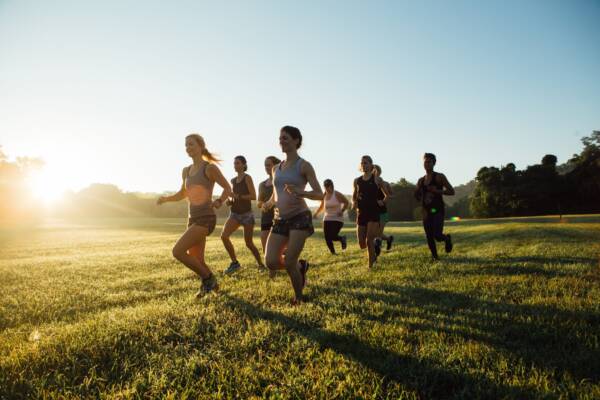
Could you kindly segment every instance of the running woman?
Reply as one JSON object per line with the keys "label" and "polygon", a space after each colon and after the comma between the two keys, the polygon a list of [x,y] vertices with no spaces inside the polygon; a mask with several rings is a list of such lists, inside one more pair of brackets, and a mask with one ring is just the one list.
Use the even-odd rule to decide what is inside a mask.
{"label": "running woman", "polygon": [[384,200],[388,194],[386,188],[383,186],[381,178],[376,177],[373,173],[373,162],[370,156],[366,155],[362,157],[360,167],[362,175],[354,180],[353,203],[353,208],[357,209],[357,236],[360,248],[363,249],[367,248],[369,269],[373,267],[377,257],[375,250],[375,239],[379,235],[380,209],[378,202],[378,194],[381,189],[384,194]]}
{"label": "running woman", "polygon": [[230,266],[223,272],[226,274],[231,274],[238,270],[241,266],[236,256],[235,249],[229,237],[241,226],[243,227],[246,247],[251,251],[257,263],[260,270],[265,269],[259,252],[253,242],[253,234],[255,221],[253,213],[251,209],[251,201],[256,199],[256,194],[252,178],[246,173],[247,169],[247,162],[244,156],[239,155],[234,158],[234,168],[237,174],[231,181],[233,193],[227,204],[231,206],[230,214],[224,225],[221,235],[221,239],[230,257],[231,261]]}
{"label": "running woman", "polygon": [[264,207],[269,204],[268,202],[273,193],[272,175],[273,169],[280,161],[276,156],[268,156],[264,162],[265,170],[268,175],[267,179],[259,184],[257,206],[261,211],[261,243],[263,252],[264,254],[267,240],[271,228],[273,224],[274,212],[274,207]]}
{"label": "running woman", "polygon": [[318,209],[314,212],[314,219],[325,209],[323,221],[323,228],[326,243],[332,255],[336,254],[333,242],[340,241],[342,250],[345,250],[347,246],[347,239],[345,235],[340,236],[339,233],[344,224],[344,219],[343,215],[350,204],[344,195],[334,189],[334,185],[331,179],[326,179],[324,182],[325,194]]}
{"label": "running woman", "polygon": [[[279,143],[286,156],[285,160],[273,168],[273,176],[274,194],[270,202],[274,201],[276,206],[274,223],[267,241],[266,254],[267,267],[273,271],[280,269],[286,269],[291,281],[295,296],[291,304],[296,305],[304,301],[303,292],[306,282],[306,274],[310,264],[306,261],[299,258],[307,238],[314,233],[312,221],[312,214],[304,199],[322,200],[323,194],[312,165],[297,154],[302,142],[302,135],[298,128],[290,126],[285,126],[280,130]],[[311,186],[312,191],[304,191],[307,183]]]}
{"label": "running woman", "polygon": [[444,174],[433,171],[436,161],[436,156],[431,153],[425,153],[423,157],[424,168],[426,172],[425,176],[419,179],[415,191],[415,197],[422,202],[422,207],[423,225],[429,247],[433,260],[438,260],[436,241],[444,241],[446,254],[451,252],[453,247],[451,235],[443,235],[445,208],[442,195],[454,195],[455,191]]}
{"label": "running woman", "polygon": [[[386,199],[385,193],[380,189],[378,193],[377,201],[380,209],[380,230],[378,236],[375,240],[375,247],[376,255],[378,256],[381,250],[382,240],[386,240],[386,250],[388,251],[391,249],[394,238],[392,235],[387,236],[383,234],[386,225],[389,221],[389,216],[387,206],[389,199],[393,195],[391,185],[382,179],[382,184],[387,190],[389,194]],[[374,170],[373,172],[377,177],[381,178],[382,171],[380,165],[373,165]]]}
{"label": "running woman", "polygon": [[[199,297],[212,291],[218,290],[218,283],[205,261],[204,255],[205,251],[206,237],[214,231],[216,224],[215,208],[220,208],[223,203],[231,194],[231,187],[215,163],[220,161],[207,149],[203,137],[197,134],[189,134],[185,140],[186,153],[193,159],[193,164],[182,169],[182,184],[180,190],[172,196],[162,196],[157,201],[158,205],[168,202],[179,201],[187,197],[189,204],[188,228],[172,249],[172,253],[175,258],[198,275],[202,280],[202,286],[195,296]],[[219,199],[212,201],[212,195],[215,181],[224,189]]]}

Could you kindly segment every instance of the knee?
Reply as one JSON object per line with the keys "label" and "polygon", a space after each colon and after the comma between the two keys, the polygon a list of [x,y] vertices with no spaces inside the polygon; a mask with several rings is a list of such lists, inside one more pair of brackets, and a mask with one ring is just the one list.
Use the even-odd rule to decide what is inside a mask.
{"label": "knee", "polygon": [[296,259],[288,259],[286,256],[286,258],[284,261],[286,269],[288,270],[296,267],[298,263],[298,260]]}
{"label": "knee", "polygon": [[175,259],[180,260],[182,256],[185,252],[177,246],[174,246],[172,250],[172,255]]}
{"label": "knee", "polygon": [[230,235],[225,233],[224,231],[223,233],[221,233],[220,237],[223,242],[225,242],[229,241],[229,239]]}
{"label": "knee", "polygon": [[251,240],[246,240],[245,243],[247,248],[252,250],[255,247],[253,241]]}
{"label": "knee", "polygon": [[267,253],[265,259],[266,267],[272,270],[277,270],[279,267],[279,258],[270,254]]}

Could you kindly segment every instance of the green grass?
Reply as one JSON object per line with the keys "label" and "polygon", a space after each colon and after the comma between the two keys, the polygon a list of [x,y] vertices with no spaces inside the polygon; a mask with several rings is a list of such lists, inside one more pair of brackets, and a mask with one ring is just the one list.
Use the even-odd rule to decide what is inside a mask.
{"label": "green grass", "polygon": [[[389,230],[398,239],[391,253],[384,253],[375,271],[369,271],[353,237],[344,255],[328,256],[320,229],[308,242],[304,253],[311,262],[307,292],[310,302],[297,308],[288,305],[293,293],[286,274],[271,280],[253,268],[252,258],[239,235],[233,239],[244,267],[235,277],[220,277],[221,293],[194,300],[199,281],[171,257],[171,248],[183,228],[183,220],[145,219],[90,221],[82,224],[52,223],[36,228],[0,229],[0,398],[249,398],[254,397],[293,398],[600,398],[600,216],[570,217],[565,224],[551,218],[458,222],[447,225],[455,240],[455,252],[440,261],[432,265],[419,223],[394,224]],[[207,244],[207,259],[214,272],[220,272],[229,264],[216,229]]]}

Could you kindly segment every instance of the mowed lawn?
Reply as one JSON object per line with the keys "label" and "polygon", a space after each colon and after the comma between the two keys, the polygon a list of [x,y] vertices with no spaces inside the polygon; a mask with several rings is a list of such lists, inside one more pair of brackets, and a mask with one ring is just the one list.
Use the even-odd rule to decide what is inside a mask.
{"label": "mowed lawn", "polygon": [[184,228],[184,220],[156,219],[127,219],[48,223],[36,228],[0,228],[0,398],[330,398],[600,398],[600,216],[569,217],[561,223],[555,218],[465,221],[446,224],[455,241],[455,251],[447,256],[440,245],[441,262],[431,263],[420,223],[398,223],[388,229],[397,239],[391,252],[383,253],[375,270],[369,271],[349,225],[344,230],[351,238],[347,251],[334,257],[328,254],[320,229],[307,243],[305,254],[311,263],[306,292],[310,302],[296,308],[288,305],[293,293],[286,274],[280,274],[273,280],[257,271],[239,233],[234,240],[243,269],[231,278],[221,276],[229,261],[219,238],[220,226],[207,243],[207,261],[219,277],[220,294],[194,299],[200,281],[171,257],[171,248]]}

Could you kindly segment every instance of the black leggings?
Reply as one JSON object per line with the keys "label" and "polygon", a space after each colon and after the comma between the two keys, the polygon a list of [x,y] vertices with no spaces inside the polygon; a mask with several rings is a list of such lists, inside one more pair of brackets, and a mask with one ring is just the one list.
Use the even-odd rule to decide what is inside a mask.
{"label": "black leggings", "polygon": [[447,236],[443,234],[444,220],[444,213],[431,214],[425,211],[423,219],[423,225],[425,232],[429,249],[430,249],[432,256],[438,258],[436,242],[447,241]]}
{"label": "black leggings", "polygon": [[343,222],[337,221],[324,221],[323,225],[324,229],[324,234],[327,246],[332,254],[335,254],[335,249],[333,243],[335,241],[341,241],[342,238],[339,235],[339,233],[344,224]]}

